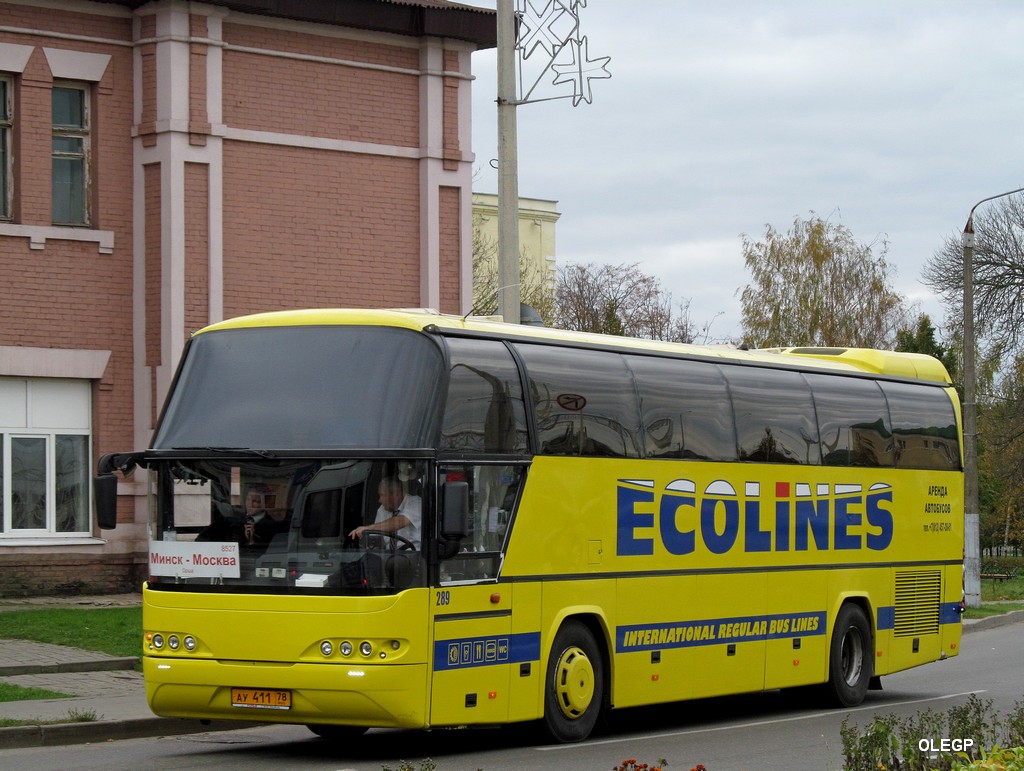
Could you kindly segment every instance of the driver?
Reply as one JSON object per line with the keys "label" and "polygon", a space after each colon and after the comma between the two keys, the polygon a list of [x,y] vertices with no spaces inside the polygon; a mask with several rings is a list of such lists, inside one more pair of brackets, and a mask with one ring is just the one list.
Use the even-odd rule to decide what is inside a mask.
{"label": "driver", "polygon": [[421,497],[414,495],[406,495],[402,482],[397,476],[382,478],[379,488],[379,499],[380,505],[373,525],[358,526],[349,533],[349,538],[358,539],[366,532],[393,533],[410,540],[418,550],[420,546],[421,514]]}

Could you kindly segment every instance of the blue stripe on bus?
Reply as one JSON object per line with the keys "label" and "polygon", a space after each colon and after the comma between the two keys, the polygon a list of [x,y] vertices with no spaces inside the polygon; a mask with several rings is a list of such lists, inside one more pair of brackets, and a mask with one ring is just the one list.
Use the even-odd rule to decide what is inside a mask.
{"label": "blue stripe on bus", "polygon": [[540,632],[535,632],[513,634],[434,640],[434,670],[438,671],[538,661],[540,657]]}
{"label": "blue stripe on bus", "polygon": [[[962,620],[959,602],[946,602],[939,605],[939,625],[950,624],[960,624]],[[878,608],[876,626],[878,632],[895,629],[895,606],[884,606]]]}
{"label": "blue stripe on bus", "polygon": [[824,635],[826,631],[826,612],[808,612],[647,624],[625,625],[616,628],[616,653],[776,639]]}
{"label": "blue stripe on bus", "polygon": [[940,604],[940,624],[958,624],[962,623],[962,611],[960,602],[949,602]]}

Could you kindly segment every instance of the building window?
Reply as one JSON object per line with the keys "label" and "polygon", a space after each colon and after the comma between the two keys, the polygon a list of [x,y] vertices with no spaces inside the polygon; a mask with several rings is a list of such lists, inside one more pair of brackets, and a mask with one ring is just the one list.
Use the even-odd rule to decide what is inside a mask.
{"label": "building window", "polygon": [[12,170],[13,166],[11,157],[13,118],[13,80],[8,76],[0,75],[0,220],[9,220],[11,216],[13,187],[12,182]]}
{"label": "building window", "polygon": [[85,85],[61,83],[55,83],[52,92],[52,112],[53,128],[52,151],[52,216],[54,225],[89,225],[89,164],[90,128],[89,90]]}
{"label": "building window", "polygon": [[0,507],[0,538],[89,535],[91,531],[90,489],[91,389],[88,381],[57,379],[34,379],[2,377],[0,381]]}

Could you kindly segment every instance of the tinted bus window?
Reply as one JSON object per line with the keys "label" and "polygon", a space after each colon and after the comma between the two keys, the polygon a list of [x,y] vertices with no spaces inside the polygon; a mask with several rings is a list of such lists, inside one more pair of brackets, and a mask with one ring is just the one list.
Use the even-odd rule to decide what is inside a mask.
{"label": "tinted bus window", "polygon": [[424,448],[436,444],[437,406],[443,379],[443,360],[439,347],[429,337],[409,330],[348,326],[267,327],[216,330],[197,335],[191,341],[154,440],[154,448],[249,448],[272,449],[353,448]]}
{"label": "tinted bus window", "polygon": [[633,380],[620,354],[530,345],[516,345],[525,363],[536,416],[540,453],[552,455],[578,455],[612,457],[640,457],[638,435],[640,422]]}
{"label": "tinted bus window", "polygon": [[709,363],[635,356],[628,356],[627,362],[634,375],[639,393],[644,439],[645,458],[661,458],[736,461],[736,437],[731,406],[725,379],[717,365]]}
{"label": "tinted bus window", "polygon": [[502,342],[451,338],[447,340],[450,357],[449,382],[440,445],[440,450],[463,453],[526,453],[528,449],[525,410],[519,373],[510,353]]}
{"label": "tinted bus window", "polygon": [[886,400],[877,383],[866,379],[828,376],[810,373],[805,376],[813,391],[824,465],[845,466],[890,467],[894,464],[892,432]]}
{"label": "tinted bus window", "polygon": [[810,389],[800,373],[780,370],[746,367],[722,367],[728,381],[733,404],[740,460],[776,463],[820,464],[821,460],[813,401]]}
{"label": "tinted bus window", "polygon": [[954,407],[943,389],[900,383],[882,382],[881,387],[887,399],[891,416],[895,443],[895,465],[900,468],[960,469],[960,452]]}

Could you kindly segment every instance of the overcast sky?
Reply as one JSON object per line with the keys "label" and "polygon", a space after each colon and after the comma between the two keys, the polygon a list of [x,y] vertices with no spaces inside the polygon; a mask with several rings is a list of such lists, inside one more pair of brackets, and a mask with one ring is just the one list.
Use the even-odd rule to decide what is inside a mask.
{"label": "overcast sky", "polygon": [[[750,281],[741,256],[741,233],[758,240],[769,223],[781,233],[812,212],[847,227],[861,243],[888,241],[894,288],[942,324],[944,311],[920,280],[924,262],[964,225],[971,206],[981,198],[1024,186],[1024,3],[1017,0],[787,0],[773,4],[759,0],[582,0],[580,34],[588,38],[590,59],[609,56],[611,79],[591,80],[593,101],[575,106],[569,98],[518,107],[519,195],[558,201],[557,262],[638,263],[678,300],[691,299],[691,316],[699,325],[714,318],[713,339],[728,339],[740,333],[739,290]],[[474,53],[473,135],[477,192],[497,192],[497,175],[488,162],[497,157],[495,50]],[[567,87],[543,84],[534,91],[535,98],[572,94]],[[494,8],[494,0],[474,0],[472,4]],[[532,0],[541,9],[549,0]]]}

